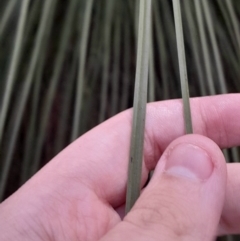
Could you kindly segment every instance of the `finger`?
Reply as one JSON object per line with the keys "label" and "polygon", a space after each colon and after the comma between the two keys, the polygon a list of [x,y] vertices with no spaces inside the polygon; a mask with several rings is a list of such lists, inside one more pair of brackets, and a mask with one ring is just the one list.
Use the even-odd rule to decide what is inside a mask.
{"label": "finger", "polygon": [[[240,164],[234,163],[228,163],[227,166],[227,176],[228,176],[227,180],[226,195],[223,209],[221,219],[219,223],[218,232],[217,232],[219,236],[233,234],[239,234],[240,232],[240,209],[239,205],[240,201],[240,194],[239,190],[240,186]],[[124,204],[119,207],[116,210],[121,218],[122,221],[125,216],[125,204]]]}
{"label": "finger", "polygon": [[[24,190],[34,190],[35,193],[46,193],[46,186],[52,192],[62,193],[71,200],[79,193],[79,186],[83,184],[94,192],[103,203],[108,203],[115,208],[125,203],[127,177],[129,148],[130,144],[132,110],[128,110],[110,119],[81,137],[69,146],[57,156],[26,185]],[[194,132],[200,134],[207,136],[217,143],[221,148],[240,145],[240,111],[240,94],[229,94],[211,97],[191,98],[191,103]],[[145,130],[144,159],[142,177],[142,183],[144,184],[147,178],[149,170],[154,168],[162,153],[171,141],[184,134],[184,126],[182,114],[182,102],[179,100],[171,100],[169,101],[159,102],[148,104]],[[228,195],[226,203],[234,203],[235,216],[234,220],[240,217],[239,195]],[[240,186],[240,180],[229,175],[231,186],[234,181],[234,186]],[[225,212],[223,218],[230,223],[231,217],[231,213]],[[237,165],[238,172],[240,172],[240,165]],[[238,230],[240,233],[240,226]]]}
{"label": "finger", "polygon": [[[132,110],[128,110],[105,122],[101,125],[95,128],[77,140],[67,148],[51,162],[51,167],[57,175],[69,176],[69,178],[84,182],[90,187],[104,200],[108,202],[115,207],[119,206],[125,200],[125,191],[127,179],[130,139],[132,125],[131,121],[132,115]],[[192,98],[191,102],[194,133],[204,135],[208,137],[218,144],[222,148],[240,145],[240,95],[235,94],[210,97]],[[154,168],[162,153],[169,143],[178,137],[184,135],[184,126],[182,114],[182,102],[178,100],[167,101],[148,104],[147,110],[145,132],[144,155],[144,161],[142,177],[142,183],[144,184],[147,178],[149,170]]]}
{"label": "finger", "polygon": [[208,241],[213,240],[216,233],[224,202],[226,186],[226,166],[223,154],[217,145],[209,139],[205,137],[197,135],[188,135],[177,139],[169,146],[160,159],[155,171],[153,178],[140,197],[130,212],[121,223],[120,223],[105,236],[101,241],[114,240],[148,240],[152,241],[157,240],[181,240]]}
{"label": "finger", "polygon": [[219,227],[219,232],[218,230],[219,235],[234,234],[239,234],[240,232],[240,190],[240,164],[232,163],[227,165],[228,180],[227,185],[227,189],[225,202]]}

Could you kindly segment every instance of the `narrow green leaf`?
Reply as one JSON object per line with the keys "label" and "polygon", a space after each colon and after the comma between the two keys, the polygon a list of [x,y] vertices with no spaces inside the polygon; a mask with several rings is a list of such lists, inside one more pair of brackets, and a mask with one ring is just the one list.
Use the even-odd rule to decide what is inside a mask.
{"label": "narrow green leaf", "polygon": [[231,148],[232,162],[237,162],[235,163],[239,162],[239,151],[238,147],[235,147]]}
{"label": "narrow green leaf", "polygon": [[[180,73],[179,72],[179,66],[177,58],[172,56],[177,56],[177,49],[176,36],[174,22],[171,6],[170,1],[166,0],[163,1],[159,1],[160,9],[162,17],[162,25],[163,33],[165,36],[166,41],[165,42],[164,48],[166,48],[167,57],[168,61],[167,65],[165,67],[165,71],[166,73],[168,69],[168,83],[171,90],[170,94],[168,98],[179,98],[179,94],[177,89],[176,88],[177,81],[176,81]],[[169,71],[169,67],[170,63],[173,67],[173,71]]]}
{"label": "narrow green leaf", "polygon": [[46,134],[47,122],[48,124],[49,117],[58,83],[59,78],[62,68],[63,62],[65,58],[65,55],[69,38],[71,33],[73,20],[76,12],[76,8],[78,3],[78,0],[71,0],[66,14],[65,17],[63,29],[61,33],[60,42],[58,50],[56,57],[56,61],[55,61],[53,73],[50,79],[50,83],[46,97],[44,101],[42,116],[39,131],[37,142],[36,146],[35,157],[33,161],[31,170],[31,174],[34,174],[37,170],[39,168],[39,164],[41,155],[42,148]]}
{"label": "narrow green leaf", "polygon": [[75,51],[69,72],[68,77],[68,81],[64,84],[65,90],[63,98],[63,102],[59,119],[58,125],[58,129],[55,140],[56,139],[54,151],[55,155],[57,154],[65,147],[68,134],[67,135],[68,125],[68,120],[70,116],[71,118],[70,111],[72,107],[71,104],[72,96],[74,92],[74,89],[75,85],[78,66],[78,63],[79,51]]}
{"label": "narrow green leaf", "polygon": [[110,42],[111,36],[111,28],[112,24],[113,12],[115,1],[108,1],[107,4],[106,9],[105,20],[104,33],[103,52],[103,68],[102,77],[101,96],[100,107],[99,120],[100,123],[106,119],[106,113],[107,101],[108,97],[107,93],[109,82],[109,72],[110,56],[111,40]]}
{"label": "narrow green leaf", "polygon": [[41,48],[43,39],[45,35],[46,24],[48,23],[49,14],[51,9],[51,6],[55,0],[50,1],[46,0],[44,6],[43,14],[41,20],[38,31],[34,48],[32,53],[29,70],[27,74],[26,80],[25,80],[22,93],[21,93],[18,105],[19,105],[18,110],[17,116],[15,122],[15,124],[13,128],[11,138],[9,142],[9,147],[7,151],[7,155],[5,161],[5,162],[0,181],[0,200],[2,199],[4,192],[8,175],[12,160],[13,153],[16,142],[17,137],[20,127],[21,121],[23,116],[24,110],[29,93],[31,85],[32,85],[33,79],[34,74]]}
{"label": "narrow green leaf", "polygon": [[150,25],[151,23],[150,30],[150,40],[149,55],[150,53],[149,60],[149,91],[148,98],[149,102],[151,102],[155,101],[155,70],[154,53],[154,44],[153,29],[153,25],[151,20]]}
{"label": "narrow green leaf", "polygon": [[131,144],[129,166],[128,183],[127,188],[126,209],[126,213],[130,210],[139,196],[141,188],[141,175],[142,169],[143,149],[144,137],[145,119],[147,96],[148,79],[149,57],[150,33],[151,11],[151,0],[140,0],[139,26],[138,31],[138,41],[137,60],[137,64],[135,84],[134,100],[133,117],[133,122],[131,140]]}
{"label": "narrow green leaf", "polygon": [[230,162],[230,158],[229,154],[228,149],[224,149],[222,150],[226,161],[228,164]]}
{"label": "narrow green leaf", "polygon": [[182,25],[181,9],[180,2],[179,0],[173,0],[174,17],[175,21],[176,31],[177,45],[178,53],[179,67],[180,73],[181,87],[183,102],[184,113],[185,125],[185,129],[186,133],[191,133],[193,132],[192,125],[191,114],[189,98],[188,82],[187,73],[186,61],[185,54],[184,39]]}
{"label": "narrow green leaf", "polygon": [[134,30],[136,43],[138,40],[138,33],[139,27],[138,29],[139,23],[139,14],[140,10],[139,12],[140,6],[140,2],[139,0],[135,0],[135,12],[134,21],[135,19],[134,23],[135,31]]}
{"label": "narrow green leaf", "polygon": [[123,55],[124,61],[124,69],[123,88],[123,92],[121,100],[121,110],[125,110],[127,108],[128,104],[129,97],[130,91],[130,87],[129,89],[130,83],[130,30],[128,21],[126,21],[124,25],[124,57]]}
{"label": "narrow green leaf", "polygon": [[75,104],[73,122],[73,126],[71,138],[72,141],[76,139],[78,137],[79,133],[80,119],[81,111],[83,103],[83,97],[84,85],[86,57],[88,41],[89,34],[90,28],[91,16],[93,4],[93,0],[87,0],[86,3],[84,18],[83,25],[82,35],[80,39],[79,61],[78,78],[76,95],[75,100]]}
{"label": "narrow green leaf", "polygon": [[[236,35],[234,30],[234,26],[232,25],[236,25],[232,22],[234,21],[232,18],[231,13],[231,9],[229,9],[229,4],[227,4],[227,1],[226,1],[219,0],[215,2],[218,4],[218,5],[220,9],[225,23],[227,27],[226,29],[224,28],[220,25],[220,27],[223,31],[224,29],[224,34],[227,35],[225,31],[227,31],[231,38],[232,43],[235,49],[235,52],[238,52],[240,47],[237,41]],[[218,23],[217,25],[216,23],[216,27],[219,27]],[[230,6],[232,3],[233,2],[230,2]]]}
{"label": "narrow green leaf", "polygon": [[[188,1],[183,1],[185,12],[187,22],[189,29],[190,36],[190,40],[189,40],[191,44],[197,71],[198,77],[198,81],[200,88],[200,92],[202,96],[206,96],[207,94],[207,92],[204,77],[204,72],[202,66],[200,56],[201,58],[201,53],[199,47],[199,42],[197,33],[196,29],[196,25],[194,20],[192,12],[193,12],[190,6],[190,2]],[[191,1],[193,0],[189,0]]]}
{"label": "narrow green leaf", "polygon": [[[27,133],[26,140],[24,155],[22,165],[21,179],[21,183],[24,183],[30,176],[29,170],[31,165],[30,164],[34,157],[35,148],[35,144],[34,140],[36,139],[35,134],[36,136],[36,128],[37,128],[36,124],[39,117],[38,115],[39,109],[39,104],[41,96],[40,90],[42,82],[42,78],[43,74],[46,55],[47,45],[54,18],[54,14],[56,9],[56,0],[51,6],[49,16],[47,20],[46,26],[44,30],[44,35],[41,42],[41,50],[39,54],[36,66],[36,73],[32,77],[34,78],[33,83],[34,81],[33,93],[31,109],[30,119]],[[40,5],[36,2],[35,3],[34,9],[31,11],[35,12],[37,7]],[[29,69],[33,68],[33,64]],[[27,72],[30,73],[31,71]],[[31,25],[31,20],[30,23]]]}
{"label": "narrow green leaf", "polygon": [[[236,92],[240,92],[240,87],[238,79],[239,79],[240,73],[239,62],[237,57],[235,53],[236,53],[236,51],[234,48],[233,49],[229,43],[229,39],[226,35],[225,31],[221,26],[217,25],[216,26],[216,30],[217,36],[220,41],[219,40],[220,45],[221,53],[223,57],[224,63],[226,69],[232,69],[229,72],[228,83],[230,82],[233,86]],[[231,82],[229,79],[229,78],[231,78]]]}
{"label": "narrow green leaf", "polygon": [[15,5],[16,7],[17,1],[18,0],[12,0],[8,1],[6,8],[4,11],[4,13],[1,19],[0,20],[0,40],[2,39],[2,35],[4,31],[6,28],[8,22],[13,12]]}
{"label": "narrow green leaf", "polygon": [[42,9],[43,1],[41,0],[34,0],[34,1],[31,5],[30,3],[30,8],[28,18],[27,20],[28,24],[26,25],[26,29],[24,35],[25,33],[25,37],[24,41],[27,43],[33,36],[33,33],[32,33],[36,27],[36,26],[41,20],[41,14],[38,13],[42,12],[38,10]]}
{"label": "narrow green leaf", "polygon": [[237,17],[233,7],[232,0],[226,0],[227,7],[230,14],[231,22],[232,20],[233,27],[237,42],[239,48],[238,51],[240,51],[240,34],[239,25],[239,21]]}
{"label": "narrow green leaf", "polygon": [[211,64],[210,56],[209,55],[209,51],[207,43],[206,34],[204,28],[203,22],[202,11],[201,5],[199,0],[194,0],[195,8],[197,16],[197,20],[199,29],[201,43],[202,51],[203,49],[204,64],[207,76],[207,81],[210,95],[215,95],[216,93],[216,92],[213,79]]}
{"label": "narrow green leaf", "polygon": [[118,111],[119,93],[119,83],[120,77],[119,79],[120,69],[120,65],[119,67],[120,62],[120,58],[121,30],[121,19],[119,15],[119,13],[117,13],[118,16],[116,17],[114,31],[115,32],[114,37],[114,48],[113,52],[114,52],[113,72],[111,83],[112,83],[111,99],[110,116],[116,115]]}
{"label": "narrow green leaf", "polygon": [[167,70],[168,70],[168,57],[167,52],[166,37],[163,31],[163,24],[161,19],[160,18],[160,11],[159,2],[158,0],[154,0],[153,3],[153,9],[155,25],[156,37],[157,43],[159,50],[160,61],[161,79],[159,82],[161,81],[162,83],[162,88],[161,92],[162,94],[161,99],[169,99],[170,97],[169,89],[170,89],[168,78],[169,74]]}
{"label": "narrow green leaf", "polygon": [[222,63],[218,46],[212,20],[208,2],[204,0],[202,1],[202,3],[204,11],[203,12],[205,13],[207,26],[210,37],[211,43],[213,49],[214,57],[216,64],[217,70],[221,93],[227,93],[227,89],[224,76]]}
{"label": "narrow green leaf", "polygon": [[14,43],[13,56],[10,65],[9,71],[7,77],[6,84],[1,111],[0,114],[0,144],[1,144],[3,132],[3,128],[4,128],[10,101],[13,88],[16,76],[17,71],[19,66],[22,49],[24,34],[25,27],[26,23],[28,8],[29,8],[30,0],[23,0],[22,3],[21,9],[17,31],[15,45]]}

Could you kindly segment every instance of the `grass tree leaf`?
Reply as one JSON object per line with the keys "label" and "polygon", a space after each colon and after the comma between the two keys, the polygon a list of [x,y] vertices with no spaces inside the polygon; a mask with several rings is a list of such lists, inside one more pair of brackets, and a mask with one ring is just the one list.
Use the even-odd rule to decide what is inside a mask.
{"label": "grass tree leaf", "polygon": [[173,4],[174,14],[176,33],[177,43],[178,56],[179,64],[181,87],[183,102],[184,114],[185,126],[185,130],[188,134],[193,132],[190,105],[189,98],[188,81],[187,74],[186,59],[185,54],[184,39],[182,25],[181,8],[180,4],[180,0],[173,0]]}
{"label": "grass tree leaf", "polygon": [[131,143],[129,165],[129,169],[127,190],[126,207],[126,213],[130,210],[139,196],[141,187],[141,175],[142,169],[143,149],[144,137],[145,119],[147,96],[148,77],[149,59],[150,36],[151,8],[151,0],[140,0],[139,22],[138,33],[138,39],[137,62],[136,74],[135,83],[134,102],[133,111],[133,123],[132,128]]}

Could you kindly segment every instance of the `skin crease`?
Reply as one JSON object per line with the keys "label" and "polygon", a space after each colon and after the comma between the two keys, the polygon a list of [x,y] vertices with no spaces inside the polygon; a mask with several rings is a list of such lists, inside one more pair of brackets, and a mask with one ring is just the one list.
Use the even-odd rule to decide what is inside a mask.
{"label": "skin crease", "polygon": [[[121,240],[127,237],[131,240],[159,240],[159,231],[163,240],[211,240],[218,225],[218,234],[235,233],[240,233],[240,191],[240,164],[225,164],[218,146],[222,148],[240,145],[240,94],[230,94],[210,97],[191,98],[192,116],[194,133],[199,135],[184,136],[184,125],[182,115],[182,100],[174,100],[151,103],[147,105],[146,126],[144,145],[144,159],[142,175],[142,187],[147,180],[148,172],[157,166],[153,179],[143,192],[133,209],[122,222],[117,210],[124,208],[127,177],[129,143],[131,132],[131,122],[132,110],[128,110],[110,119],[87,133],[66,148],[15,193],[0,205],[0,240],[83,240],[87,241],[98,240]],[[176,179],[163,173],[165,153],[177,143],[196,144],[204,149],[214,159],[214,172],[207,183],[189,183],[186,179]],[[183,200],[177,200],[180,204],[171,202],[174,195],[184,196]],[[199,212],[199,207],[203,203],[210,208]],[[157,210],[161,217],[154,216],[151,210]],[[172,205],[175,212],[170,214],[168,205]],[[196,228],[192,234],[189,230],[194,223]],[[167,193],[166,198],[159,198],[163,193]],[[206,237],[201,236],[201,229],[206,233]],[[190,189],[193,193],[188,199]],[[210,205],[206,196],[212,200]],[[218,196],[220,201],[215,201]],[[174,192],[169,191],[173,187]]]}

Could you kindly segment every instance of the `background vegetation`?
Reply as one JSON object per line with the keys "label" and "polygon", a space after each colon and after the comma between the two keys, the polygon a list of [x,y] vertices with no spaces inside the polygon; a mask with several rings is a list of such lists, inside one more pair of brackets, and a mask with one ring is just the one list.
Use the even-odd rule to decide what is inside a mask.
{"label": "background vegetation", "polygon": [[[0,169],[0,200],[6,198],[28,179],[41,167],[68,144],[79,136],[106,119],[125,109],[132,107],[136,67],[139,5],[139,0],[123,0],[119,1],[109,0],[0,0]],[[183,0],[181,4],[184,38],[190,97],[201,96],[240,91],[240,0]],[[181,98],[181,92],[172,1],[166,0],[152,0],[152,15],[150,40],[148,101]],[[227,161],[239,161],[239,149],[224,150]],[[234,240],[231,236],[227,240]]]}

